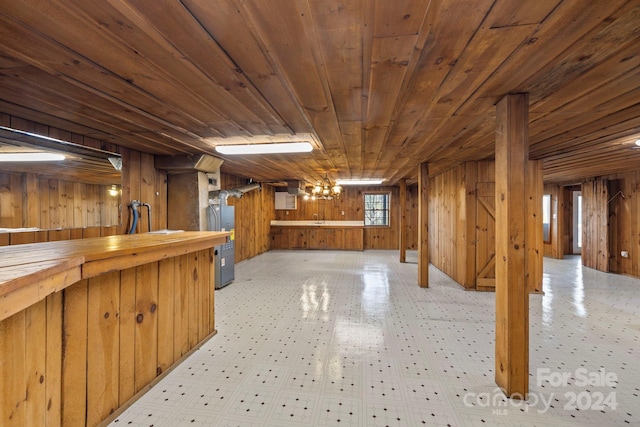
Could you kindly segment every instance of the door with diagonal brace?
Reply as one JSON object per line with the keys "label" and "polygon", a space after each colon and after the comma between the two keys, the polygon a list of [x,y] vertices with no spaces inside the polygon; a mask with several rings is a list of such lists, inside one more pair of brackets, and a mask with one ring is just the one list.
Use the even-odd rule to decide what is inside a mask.
{"label": "door with diagonal brace", "polygon": [[482,290],[491,291],[495,290],[495,183],[491,182],[478,182],[476,189],[477,200],[476,217],[476,290]]}

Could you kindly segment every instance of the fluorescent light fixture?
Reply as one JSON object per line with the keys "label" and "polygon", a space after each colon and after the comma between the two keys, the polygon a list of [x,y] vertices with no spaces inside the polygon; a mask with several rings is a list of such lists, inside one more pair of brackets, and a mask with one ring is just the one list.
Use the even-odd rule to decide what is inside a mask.
{"label": "fluorescent light fixture", "polygon": [[63,144],[69,144],[73,145],[75,144],[71,143],[57,139],[42,135],[13,128],[2,126],[0,126],[0,129],[23,135],[39,138],[45,140]]}
{"label": "fluorescent light fixture", "polygon": [[335,181],[339,185],[378,185],[382,183],[384,179],[364,179],[360,180],[354,179],[343,179]]}
{"label": "fluorescent light fixture", "polygon": [[28,152],[24,153],[14,152],[9,153],[0,153],[0,162],[27,162],[50,161],[57,161],[64,160],[66,156],[59,154],[48,153],[42,152]]}
{"label": "fluorescent light fixture", "polygon": [[309,142],[297,142],[293,143],[269,143],[253,144],[231,145],[222,145],[214,147],[219,154],[233,155],[254,154],[270,154],[293,153],[300,153],[312,151],[313,147]]}

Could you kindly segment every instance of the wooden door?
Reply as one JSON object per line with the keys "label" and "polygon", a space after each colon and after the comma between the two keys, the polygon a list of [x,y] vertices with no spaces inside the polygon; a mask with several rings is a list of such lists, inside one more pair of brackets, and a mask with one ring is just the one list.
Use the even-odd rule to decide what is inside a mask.
{"label": "wooden door", "polygon": [[491,182],[478,182],[476,188],[477,201],[476,216],[476,290],[484,290],[491,291],[495,290],[495,183]]}

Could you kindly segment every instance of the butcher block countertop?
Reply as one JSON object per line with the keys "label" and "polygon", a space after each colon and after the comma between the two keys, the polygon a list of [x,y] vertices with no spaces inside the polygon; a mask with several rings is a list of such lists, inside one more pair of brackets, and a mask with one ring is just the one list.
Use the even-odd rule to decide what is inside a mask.
{"label": "butcher block countertop", "polygon": [[225,243],[229,236],[229,232],[211,232],[188,231],[184,232],[167,232],[126,235],[26,244],[0,247],[0,321],[43,299],[48,295],[61,290],[80,280],[89,278],[105,273],[137,266],[205,249]]}

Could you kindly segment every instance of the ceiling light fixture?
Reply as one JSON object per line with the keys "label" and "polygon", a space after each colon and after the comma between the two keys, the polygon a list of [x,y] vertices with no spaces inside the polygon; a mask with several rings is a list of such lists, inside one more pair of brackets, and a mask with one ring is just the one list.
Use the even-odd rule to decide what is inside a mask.
{"label": "ceiling light fixture", "polygon": [[[74,160],[83,159],[100,163],[108,159],[116,170],[120,171],[122,167],[122,159],[120,154],[104,150],[46,136],[0,125],[0,140],[3,144],[20,147],[24,150],[28,157],[23,160],[15,159],[0,160],[5,162],[24,161],[43,161]],[[2,150],[0,153],[17,153],[21,151],[6,151]]]}
{"label": "ceiling light fixture", "polygon": [[635,142],[636,147],[637,146],[640,146],[640,139],[637,139]]}
{"label": "ceiling light fixture", "polygon": [[56,154],[43,152],[12,152],[10,153],[0,153],[0,162],[28,162],[51,161],[57,161],[64,160],[65,156],[60,154]]}
{"label": "ceiling light fixture", "polygon": [[384,179],[360,179],[362,180],[354,179],[340,179],[342,180],[337,180],[337,184],[342,185],[378,185],[382,183]]}
{"label": "ceiling light fixture", "polygon": [[117,185],[112,185],[108,192],[110,196],[115,197],[119,195],[120,194],[120,190],[117,187]]}
{"label": "ceiling light fixture", "polygon": [[253,144],[231,145],[224,145],[216,146],[215,149],[218,153],[228,155],[266,154],[298,153],[309,152],[313,150],[313,146],[308,142],[295,142],[293,143],[271,143]]}
{"label": "ceiling light fixture", "polygon": [[318,180],[312,189],[311,195],[305,195],[304,199],[307,200],[310,198],[313,200],[319,199],[330,200],[336,197],[336,198],[340,196],[342,189],[340,185],[336,184],[332,184],[326,173],[325,176],[322,180]]}

